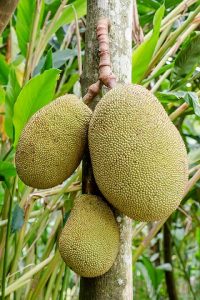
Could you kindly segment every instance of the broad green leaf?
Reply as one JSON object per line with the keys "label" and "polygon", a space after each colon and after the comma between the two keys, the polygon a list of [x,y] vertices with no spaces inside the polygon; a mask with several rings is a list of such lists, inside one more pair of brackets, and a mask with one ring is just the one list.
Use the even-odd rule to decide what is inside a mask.
{"label": "broad green leaf", "polygon": [[53,98],[56,86],[60,71],[56,69],[50,69],[39,75],[30,80],[24,87],[21,91],[16,101],[14,108],[14,113],[13,120],[15,131],[15,139],[14,146],[16,146],[23,128],[31,116],[41,108],[45,105],[49,103]]}
{"label": "broad green leaf", "polygon": [[20,0],[17,7],[17,13],[16,32],[20,49],[23,55],[26,57],[27,47],[27,46],[29,42],[30,34],[32,27],[33,20],[34,16],[35,8],[36,1],[24,0]]}
{"label": "broad green leaf", "polygon": [[180,76],[184,76],[188,74],[193,71],[198,64],[200,64],[200,35],[198,35],[192,39],[187,45],[187,46],[180,51],[175,60],[174,69],[175,73]]}
{"label": "broad green leaf", "polygon": [[[24,0],[20,0],[17,7],[17,13],[16,32],[20,49],[23,55],[26,57],[28,43],[30,42],[30,37],[32,29],[34,17],[35,17],[35,7],[36,1]],[[42,3],[40,11],[40,17],[38,29],[41,27],[44,10],[44,0],[42,0]]]}
{"label": "broad green leaf", "polygon": [[1,182],[3,180],[4,182],[5,178],[15,176],[16,174],[16,170],[13,164],[9,162],[5,161],[0,161],[0,178]]}
{"label": "broad green leaf", "polygon": [[12,214],[11,229],[11,233],[15,233],[16,231],[20,230],[24,223],[24,210],[18,205],[20,204],[16,204]]}
{"label": "broad green leaf", "polygon": [[153,24],[153,32],[150,38],[142,43],[141,45],[137,47],[133,53],[132,58],[132,79],[133,83],[138,83],[143,79],[144,75],[147,70],[155,50],[159,36],[161,22],[165,11],[164,5],[162,5],[156,12],[154,17]]}
{"label": "broad green leaf", "polygon": [[6,63],[5,58],[4,56],[0,54],[0,83],[4,85],[6,85],[8,80],[9,69],[9,65]]}
{"label": "broad green leaf", "polygon": [[5,129],[8,136],[12,141],[14,139],[14,135],[13,118],[14,105],[17,98],[19,94],[21,89],[17,79],[16,74],[14,68],[11,68],[9,75],[8,83],[7,86],[6,91],[5,110]]}

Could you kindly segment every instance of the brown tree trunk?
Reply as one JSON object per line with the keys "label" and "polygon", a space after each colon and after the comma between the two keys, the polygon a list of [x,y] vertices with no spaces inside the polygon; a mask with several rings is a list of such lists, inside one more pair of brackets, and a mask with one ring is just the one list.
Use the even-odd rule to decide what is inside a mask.
{"label": "brown tree trunk", "polygon": [[7,25],[17,5],[19,0],[0,0],[0,36],[1,34]]}
{"label": "brown tree trunk", "polygon": [[[98,44],[96,36],[96,30],[97,22],[101,17],[105,17],[109,18],[111,24],[109,37],[110,41],[110,46],[112,69],[116,76],[118,82],[131,82],[131,66],[132,42],[131,38],[132,32],[132,21],[133,11],[132,13],[133,4],[132,0],[88,0],[87,11],[87,25],[86,36],[85,59],[84,69],[82,79],[82,89],[84,96],[88,87],[98,79],[98,65],[99,61],[98,52]],[[121,240],[119,254],[112,268],[104,275],[100,277],[90,279],[86,278],[81,278],[80,289],[80,300],[133,300],[132,285],[132,222],[128,217],[121,215],[115,211],[116,218],[120,228],[120,232]],[[92,174],[92,171],[89,159],[89,155],[87,153],[83,167],[83,191],[88,193],[97,190]],[[94,109],[100,97],[96,97],[92,103],[90,108]]]}
{"label": "brown tree trunk", "polygon": [[165,277],[167,290],[169,297],[170,300],[178,300],[178,297],[176,289],[176,283],[173,272],[172,257],[172,243],[171,239],[170,228],[171,218],[169,218],[169,219],[164,225],[163,234],[164,240],[163,238],[164,248],[164,262],[167,263],[171,264],[172,268],[172,270],[170,271],[165,271]]}

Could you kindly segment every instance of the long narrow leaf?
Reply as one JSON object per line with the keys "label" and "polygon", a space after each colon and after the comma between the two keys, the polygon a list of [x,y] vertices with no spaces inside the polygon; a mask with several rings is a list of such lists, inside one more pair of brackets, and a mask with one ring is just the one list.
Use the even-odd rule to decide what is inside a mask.
{"label": "long narrow leaf", "polygon": [[163,4],[157,11],[154,17],[153,26],[154,24],[153,32],[150,38],[144,42],[133,52],[132,61],[132,79],[133,83],[139,83],[142,79],[148,67],[151,60],[156,47],[159,36],[161,22],[164,14],[165,8]]}

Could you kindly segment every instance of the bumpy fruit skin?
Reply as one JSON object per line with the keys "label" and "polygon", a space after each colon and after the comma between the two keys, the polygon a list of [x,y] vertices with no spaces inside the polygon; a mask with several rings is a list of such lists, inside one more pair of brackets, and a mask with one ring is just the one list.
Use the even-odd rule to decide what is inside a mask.
{"label": "bumpy fruit skin", "polygon": [[178,131],[169,118],[162,106],[152,93],[141,86],[128,84],[118,86],[106,94],[98,104],[90,122],[89,131],[89,147],[95,179],[100,190],[106,199],[116,208],[128,216],[136,220],[143,221],[154,221],[162,219],[174,211],[180,203],[183,195],[184,189],[188,179],[188,165],[186,149]]}
{"label": "bumpy fruit skin", "polygon": [[102,275],[110,269],[116,258],[119,248],[119,229],[112,212],[108,205],[99,197],[92,195],[81,195],[76,199],[70,215],[59,238],[59,250],[62,257],[66,264],[76,273],[83,277],[94,277]]}
{"label": "bumpy fruit skin", "polygon": [[70,176],[78,166],[82,158],[87,140],[87,135],[89,123],[92,114],[91,110],[74,95],[65,95],[47,105],[33,115],[23,130],[17,147],[15,161],[18,174],[22,181],[27,185],[36,188],[44,189],[53,187],[60,184]]}

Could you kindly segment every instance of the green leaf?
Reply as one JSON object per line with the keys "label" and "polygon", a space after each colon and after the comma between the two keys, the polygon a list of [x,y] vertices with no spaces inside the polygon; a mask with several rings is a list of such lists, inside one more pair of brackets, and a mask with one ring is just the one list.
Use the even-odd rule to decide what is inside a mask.
{"label": "green leaf", "polygon": [[9,75],[8,82],[6,90],[5,112],[5,129],[7,134],[12,141],[14,138],[14,134],[13,117],[14,105],[17,98],[20,92],[21,88],[18,82],[14,68],[11,68]]}
{"label": "green leaf", "polygon": [[192,106],[196,115],[200,117],[200,102],[198,97],[196,93],[192,92],[185,92],[185,94],[183,98],[185,102]]}
{"label": "green leaf", "polygon": [[24,223],[24,210],[18,205],[20,204],[16,204],[12,214],[11,229],[11,233],[15,233],[16,231],[20,230]]}
{"label": "green leaf", "polygon": [[66,83],[62,85],[62,86],[59,92],[58,96],[64,95],[65,94],[69,92],[77,81],[78,81],[80,77],[79,74],[75,73],[73,74],[72,74]]}
{"label": "green leaf", "polygon": [[156,12],[154,18],[153,23],[154,27],[153,28],[153,32],[150,38],[142,43],[141,45],[137,47],[132,56],[132,79],[133,83],[139,83],[143,78],[147,70],[152,58],[159,36],[161,22],[164,14],[165,8],[163,4]]}
{"label": "green leaf", "polygon": [[28,43],[29,43],[30,34],[32,27],[33,20],[35,11],[35,7],[36,1],[24,0],[20,0],[17,7],[17,13],[16,32],[20,49],[23,55],[26,57],[27,47]]}
{"label": "green leaf", "polygon": [[13,121],[15,129],[15,139],[14,146],[16,147],[18,141],[22,130],[25,125],[31,116],[41,108],[52,100],[54,95],[56,86],[60,71],[56,69],[51,69],[46,71],[42,74],[35,77],[28,82],[21,91],[17,99],[15,104],[14,109]]}
{"label": "green leaf", "polygon": [[[59,50],[53,53],[51,51],[52,57],[52,67],[54,68],[58,68],[58,69],[63,65],[70,59],[77,56],[77,50],[75,49],[67,49],[63,50]],[[47,58],[49,61],[50,57],[45,56],[47,57],[42,57],[39,62],[34,71],[34,76],[39,73],[41,69],[45,69],[44,68],[45,63],[49,63],[47,62]],[[50,55],[49,50],[47,54],[47,56],[49,52],[49,56]],[[50,61],[49,62],[50,64]]]}
{"label": "green leaf", "polygon": [[5,94],[6,94],[4,89],[1,85],[0,87],[0,104],[3,104],[5,101]]}
{"label": "green leaf", "polygon": [[174,69],[175,73],[180,76],[184,76],[193,71],[195,68],[200,62],[200,35],[198,35],[192,39],[191,40],[187,45],[187,46],[180,51],[175,60]]}
{"label": "green leaf", "polygon": [[42,73],[46,70],[51,69],[53,67],[52,54],[52,50],[51,47],[48,51],[46,56],[45,59],[41,72]]}
{"label": "green leaf", "polygon": [[0,54],[0,83],[4,85],[6,85],[8,80],[9,69],[9,65],[6,63],[5,58],[4,56]]}
{"label": "green leaf", "polygon": [[193,107],[194,111],[197,116],[200,116],[200,102],[198,96],[195,92],[178,91],[176,92],[166,92],[168,93],[160,92],[156,93],[156,95],[161,102],[170,101],[175,101],[182,100],[184,101]]}
{"label": "green leaf", "polygon": [[16,175],[16,170],[13,164],[9,162],[5,161],[0,161],[0,180],[3,181],[8,177],[11,177]]}

